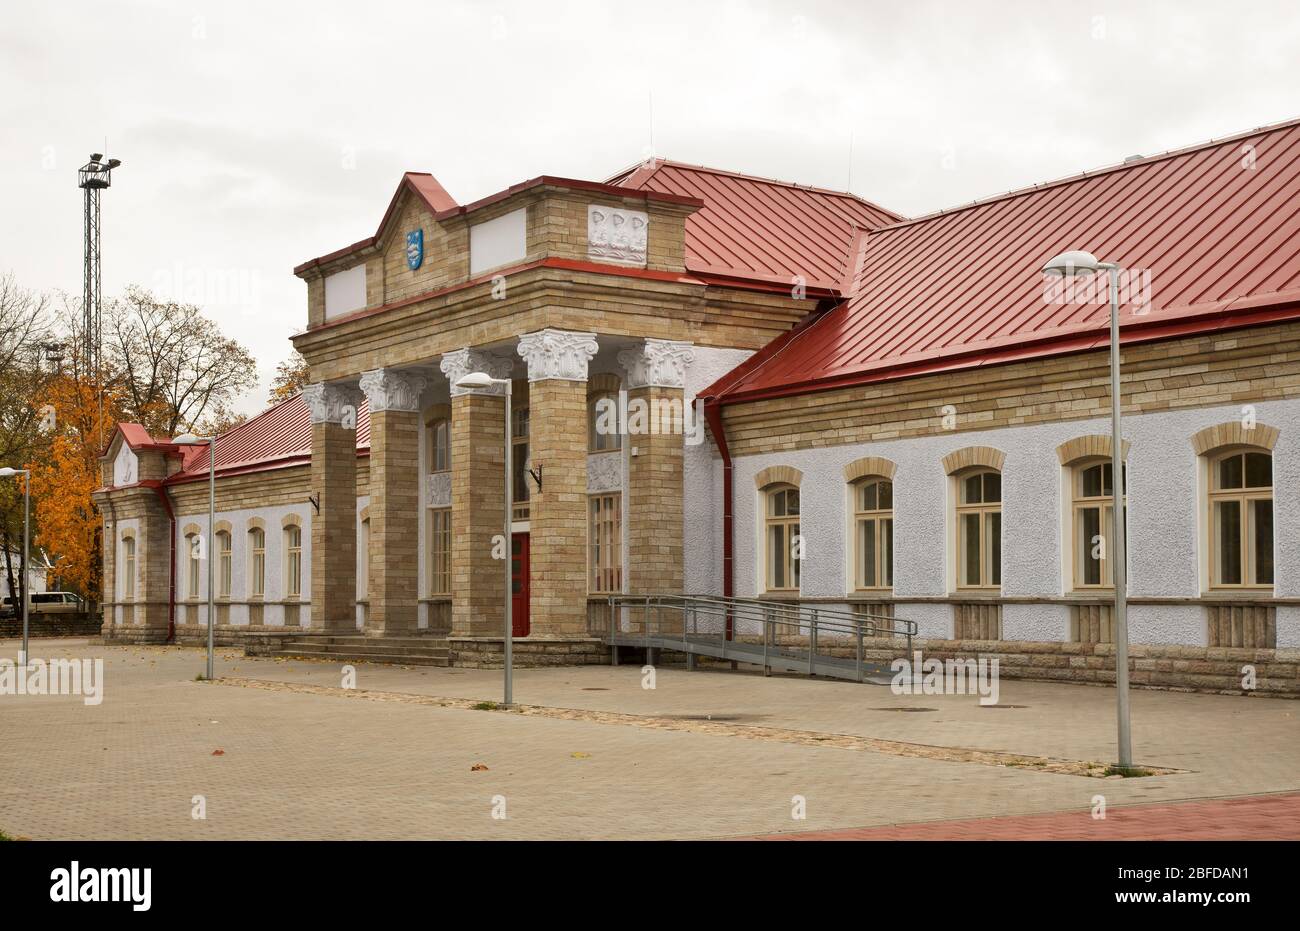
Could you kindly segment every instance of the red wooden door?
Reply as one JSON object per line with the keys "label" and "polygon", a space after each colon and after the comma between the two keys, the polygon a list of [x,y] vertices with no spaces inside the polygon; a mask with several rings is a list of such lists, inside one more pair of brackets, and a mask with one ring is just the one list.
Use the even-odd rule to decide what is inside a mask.
{"label": "red wooden door", "polygon": [[528,636],[530,631],[529,608],[529,533],[517,533],[512,535],[511,570],[512,612],[512,624],[513,636],[518,637]]}

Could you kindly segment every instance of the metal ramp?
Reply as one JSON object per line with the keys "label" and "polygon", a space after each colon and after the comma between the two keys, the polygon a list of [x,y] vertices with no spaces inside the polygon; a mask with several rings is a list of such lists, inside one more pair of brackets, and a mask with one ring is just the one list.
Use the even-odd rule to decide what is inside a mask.
{"label": "metal ramp", "polygon": [[619,646],[645,648],[648,659],[656,649],[686,653],[688,668],[694,668],[698,655],[763,667],[765,674],[776,670],[886,685],[894,676],[888,665],[864,661],[864,638],[888,637],[906,641],[908,656],[918,627],[914,621],[780,601],[713,596],[710,595],[611,595],[605,620],[593,632],[611,646],[611,662],[617,665]]}

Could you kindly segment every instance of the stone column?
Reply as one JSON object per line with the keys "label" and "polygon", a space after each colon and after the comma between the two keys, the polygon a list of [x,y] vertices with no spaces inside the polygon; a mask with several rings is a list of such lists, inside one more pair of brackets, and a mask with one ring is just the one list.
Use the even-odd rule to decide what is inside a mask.
{"label": "stone column", "polygon": [[504,533],[504,444],[505,440],[504,393],[502,387],[474,390],[457,388],[456,382],[470,372],[483,371],[496,378],[510,377],[511,361],[478,350],[466,348],[444,355],[439,366],[449,379],[452,411],[451,488],[452,514],[452,610],[451,637],[499,637],[503,635],[504,564],[493,556],[493,540]]}
{"label": "stone column", "polygon": [[356,408],[361,396],[352,386],[327,383],[309,384],[302,393],[310,411],[312,428],[311,485],[318,509],[311,522],[311,628],[354,634],[356,625]]}
{"label": "stone column", "polygon": [[419,475],[419,399],[427,381],[418,375],[388,368],[363,373],[359,384],[367,399],[370,415],[370,459],[369,463],[370,577],[366,633],[379,636],[410,634],[416,630],[418,618],[418,580],[420,500]]}
{"label": "stone column", "polygon": [[587,637],[586,535],[587,531],[587,368],[598,347],[594,334],[548,329],[521,336],[517,350],[528,366],[530,423],[530,459],[542,478],[542,486],[530,499],[530,538],[531,634],[542,637]]}
{"label": "stone column", "polygon": [[690,343],[647,338],[641,348],[620,351],[617,359],[627,372],[629,434],[623,439],[630,447],[628,483],[628,555],[626,573],[629,593],[682,593],[684,575],[683,558],[683,482],[684,382],[685,366],[694,359]]}

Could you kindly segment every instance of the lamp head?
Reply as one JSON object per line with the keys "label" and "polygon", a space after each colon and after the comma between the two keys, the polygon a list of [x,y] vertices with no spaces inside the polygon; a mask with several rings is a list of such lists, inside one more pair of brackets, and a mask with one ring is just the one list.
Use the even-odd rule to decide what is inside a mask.
{"label": "lamp head", "polygon": [[212,438],[198,436],[192,433],[187,433],[174,438],[172,442],[178,445],[188,445],[204,443],[210,443]]}
{"label": "lamp head", "polygon": [[19,474],[23,470],[18,470],[11,467],[2,467],[0,470],[0,477],[11,477]]}
{"label": "lamp head", "polygon": [[488,374],[484,372],[472,372],[459,379],[456,384],[458,388],[467,389],[482,389],[490,387],[498,381]]}
{"label": "lamp head", "polygon": [[1059,254],[1048,261],[1042,268],[1043,274],[1053,274],[1065,277],[1094,274],[1102,267],[1094,255],[1088,252],[1079,250],[1073,250]]}

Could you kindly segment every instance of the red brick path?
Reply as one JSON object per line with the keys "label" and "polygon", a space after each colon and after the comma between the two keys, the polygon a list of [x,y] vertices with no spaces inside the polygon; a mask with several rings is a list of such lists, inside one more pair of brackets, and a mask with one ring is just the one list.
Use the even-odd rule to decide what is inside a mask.
{"label": "red brick path", "polygon": [[1300,792],[1262,796],[1108,808],[1105,820],[1094,820],[1089,810],[1006,817],[919,823],[761,836],[763,840],[1300,840]]}

